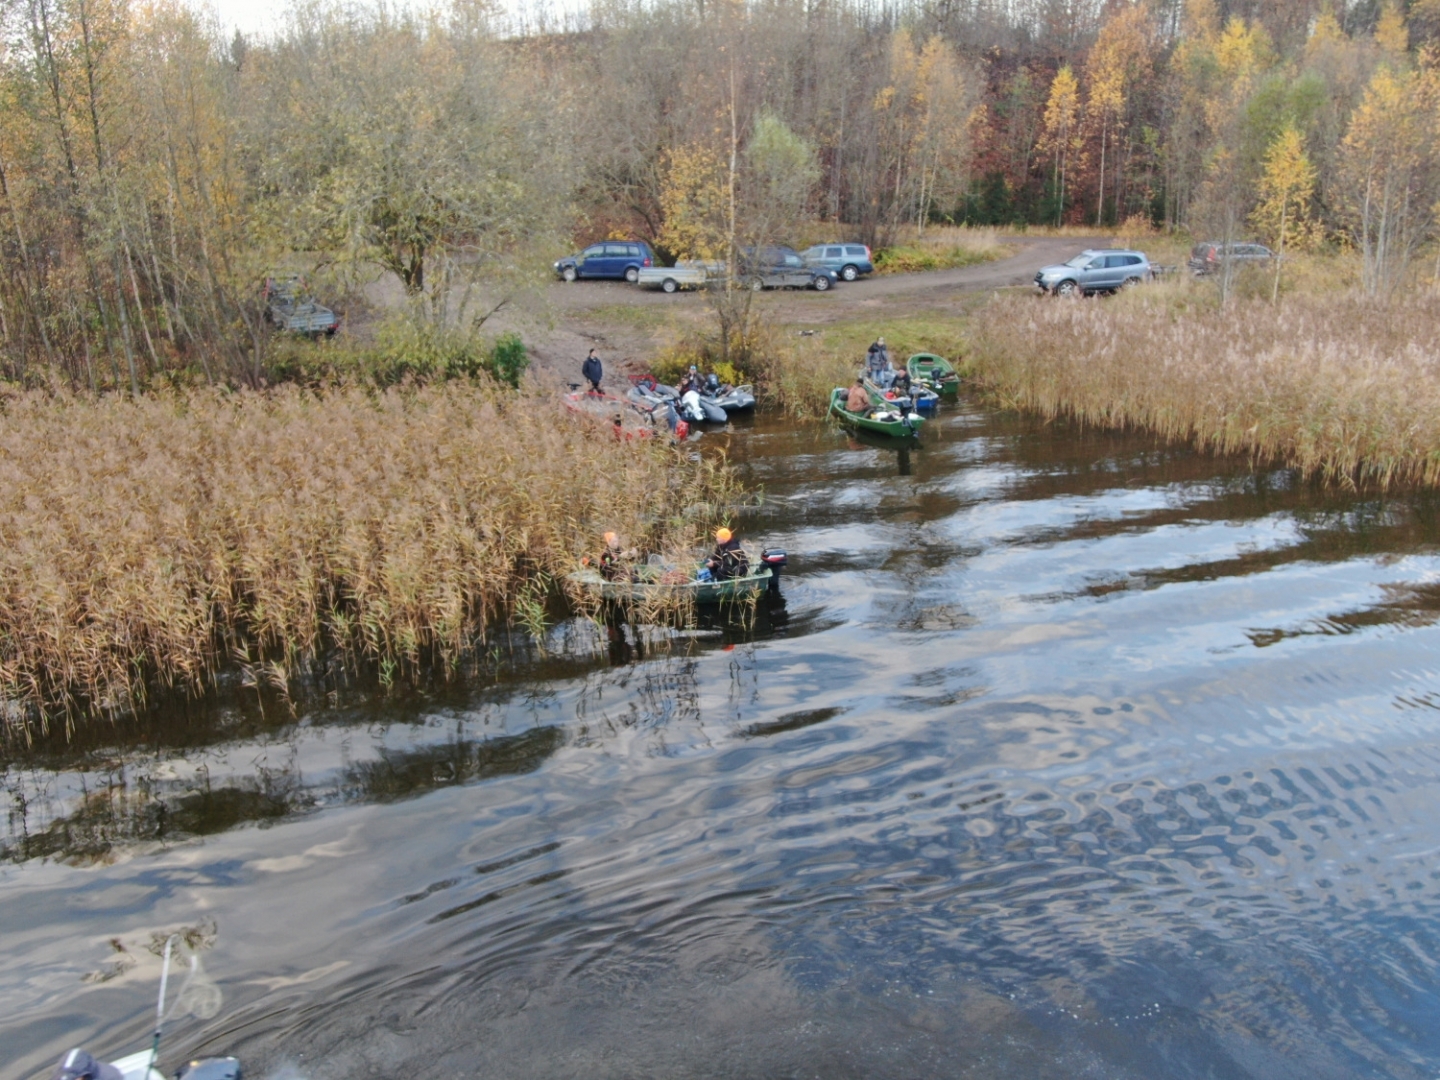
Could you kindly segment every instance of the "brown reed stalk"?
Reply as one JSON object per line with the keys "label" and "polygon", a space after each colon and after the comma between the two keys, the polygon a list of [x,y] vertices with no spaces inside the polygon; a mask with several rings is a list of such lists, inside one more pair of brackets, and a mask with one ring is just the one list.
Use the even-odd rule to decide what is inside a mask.
{"label": "brown reed stalk", "polygon": [[655,547],[696,543],[734,491],[724,460],[694,461],[659,440],[618,441],[606,425],[579,424],[548,399],[453,383],[377,393],[351,387],[316,393],[290,387],[264,392],[184,391],[133,399],[16,392],[0,399],[0,690],[11,726],[119,714],[141,703],[149,686],[199,691],[236,655],[292,672],[336,649],[349,660],[412,667],[431,657],[451,662],[496,623],[513,619],[517,603],[545,594],[610,527]]}
{"label": "brown reed stalk", "polygon": [[1279,463],[1344,486],[1437,485],[1440,472],[1440,297],[1413,293],[1384,304],[1356,293],[1288,297],[1278,307],[1259,299],[1236,301],[1220,309],[1193,285],[1141,289],[1115,300],[1064,301],[1025,296],[998,296],[977,317],[972,369],[976,378],[1002,404],[1052,418],[1063,415],[1103,428],[1134,428],[1211,451]]}

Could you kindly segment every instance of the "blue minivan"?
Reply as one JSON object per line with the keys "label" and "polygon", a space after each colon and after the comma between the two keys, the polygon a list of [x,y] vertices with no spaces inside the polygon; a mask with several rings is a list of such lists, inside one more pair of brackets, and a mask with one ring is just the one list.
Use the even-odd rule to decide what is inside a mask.
{"label": "blue minivan", "polygon": [[566,282],[574,282],[577,278],[596,279],[623,279],[632,283],[637,282],[640,269],[656,265],[653,251],[647,243],[634,241],[606,241],[591,245],[578,254],[559,259],[554,265],[555,272]]}
{"label": "blue minivan", "polygon": [[870,249],[862,244],[847,243],[843,244],[823,244],[810,247],[801,254],[806,265],[825,268],[836,272],[842,280],[853,281],[860,276],[874,272]]}

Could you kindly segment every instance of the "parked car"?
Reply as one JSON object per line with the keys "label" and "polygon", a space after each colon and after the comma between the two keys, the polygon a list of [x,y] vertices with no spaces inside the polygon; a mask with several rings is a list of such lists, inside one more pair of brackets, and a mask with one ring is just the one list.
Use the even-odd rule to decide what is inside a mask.
{"label": "parked car", "polygon": [[711,262],[680,260],[672,267],[656,267],[642,269],[639,273],[637,283],[642,288],[658,288],[667,293],[673,293],[684,288],[702,288],[712,281],[725,275],[725,264],[721,262]]}
{"label": "parked car", "polygon": [[1110,292],[1144,281],[1152,275],[1147,257],[1142,252],[1125,250],[1091,250],[1084,251],[1063,264],[1044,267],[1035,275],[1035,281],[1041,291],[1058,295],[1089,294],[1099,292]]}
{"label": "parked car", "polygon": [[813,288],[818,291],[825,291],[840,279],[836,271],[820,267],[808,266],[793,248],[777,245],[768,245],[757,248],[743,248],[739,250],[738,270],[739,278],[750,288],[756,291],[767,288]]}
{"label": "parked car", "polygon": [[656,265],[654,253],[647,243],[638,241],[605,241],[588,247],[578,254],[563,258],[554,263],[554,270],[564,281],[573,282],[578,278],[595,279],[623,279],[632,283],[638,281],[640,270]]}
{"label": "parked car", "polygon": [[824,244],[811,247],[801,253],[802,260],[808,265],[836,271],[843,281],[853,281],[859,276],[872,273],[874,269],[870,249],[862,244]]}
{"label": "parked car", "polygon": [[267,277],[263,294],[266,303],[265,318],[279,330],[313,336],[336,334],[338,327],[338,319],[332,310],[315,302],[305,291],[305,283],[299,275],[287,274]]}
{"label": "parked car", "polygon": [[1188,263],[1190,270],[1197,275],[1204,275],[1218,271],[1227,259],[1233,265],[1240,266],[1267,262],[1274,257],[1272,251],[1263,245],[1252,243],[1232,243],[1228,245],[1220,242],[1202,242],[1193,246]]}

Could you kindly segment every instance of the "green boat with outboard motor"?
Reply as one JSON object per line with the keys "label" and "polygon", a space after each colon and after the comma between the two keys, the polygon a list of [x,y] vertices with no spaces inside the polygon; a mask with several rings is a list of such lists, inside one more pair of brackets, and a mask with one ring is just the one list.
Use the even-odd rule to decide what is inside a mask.
{"label": "green boat with outboard motor", "polygon": [[614,579],[603,576],[595,566],[586,566],[567,575],[567,580],[580,591],[608,602],[624,605],[661,604],[676,601],[687,601],[702,605],[730,603],[749,599],[768,589],[778,592],[781,573],[788,564],[788,556],[784,550],[765,548],[753,563],[747,561],[745,572],[734,577],[702,579],[699,574],[702,563],[698,561],[687,569],[653,556],[649,562],[628,567],[626,576]]}
{"label": "green boat with outboard motor", "polygon": [[912,381],[938,394],[945,399],[957,398],[960,382],[960,376],[949,362],[938,355],[920,352],[909,357],[905,366]]}
{"label": "green boat with outboard motor", "polygon": [[872,404],[865,414],[850,412],[846,406],[848,390],[838,386],[832,392],[829,412],[843,424],[852,428],[898,439],[906,439],[916,437],[925,420],[917,411],[903,412],[892,403],[872,391],[870,395]]}

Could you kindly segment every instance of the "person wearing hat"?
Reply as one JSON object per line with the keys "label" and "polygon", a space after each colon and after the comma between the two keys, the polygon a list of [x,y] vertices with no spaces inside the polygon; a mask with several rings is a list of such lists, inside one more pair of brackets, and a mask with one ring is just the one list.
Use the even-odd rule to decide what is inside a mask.
{"label": "person wearing hat", "polygon": [[865,373],[868,378],[883,389],[889,389],[895,376],[884,338],[880,336],[867,350]]}
{"label": "person wearing hat", "polygon": [[636,576],[632,563],[638,556],[637,549],[622,550],[617,532],[607,531],[604,535],[605,546],[597,560],[599,572],[606,581],[634,581]]}
{"label": "person wearing hat", "polygon": [[679,396],[683,397],[688,392],[693,391],[698,395],[704,388],[697,365],[691,365],[681,381],[677,389]]}
{"label": "person wearing hat", "polygon": [[590,383],[590,392],[599,392],[601,381],[603,377],[603,369],[601,361],[594,348],[591,348],[582,364],[582,377]]}
{"label": "person wearing hat", "polygon": [[716,546],[706,561],[705,567],[712,579],[718,581],[745,576],[748,572],[748,558],[730,529],[726,527],[720,527],[715,532]]}

